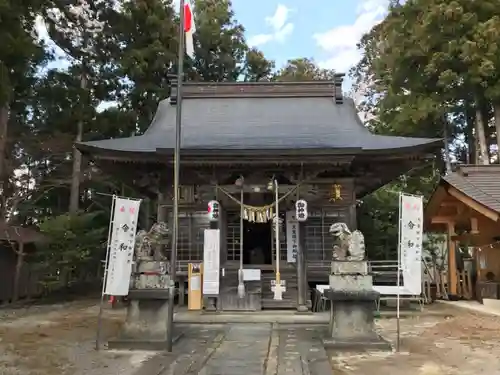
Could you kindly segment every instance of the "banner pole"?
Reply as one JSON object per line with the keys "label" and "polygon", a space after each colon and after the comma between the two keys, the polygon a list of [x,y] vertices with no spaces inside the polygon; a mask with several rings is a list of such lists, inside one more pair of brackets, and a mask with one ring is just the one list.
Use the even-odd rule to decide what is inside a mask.
{"label": "banner pole", "polygon": [[402,219],[402,198],[403,196],[400,192],[399,199],[399,208],[398,231],[398,235],[397,258],[397,332],[396,351],[399,352],[400,350],[400,287],[401,279],[400,281],[401,275],[401,253]]}
{"label": "banner pole", "polygon": [[177,94],[175,132],[174,163],[173,189],[174,187],[173,208],[173,218],[171,247],[170,266],[170,277],[168,309],[166,328],[167,341],[166,345],[167,352],[172,352],[173,346],[174,313],[175,311],[174,302],[177,267],[177,260],[179,228],[179,211],[180,177],[181,129],[183,96],[182,92],[183,86],[183,74],[185,47],[185,32],[184,27],[185,19],[185,0],[180,0],[180,15],[178,47],[177,76]]}
{"label": "banner pole", "polygon": [[116,196],[113,194],[112,200],[110,218],[110,222],[108,230],[108,237],[106,253],[104,265],[103,281],[102,286],[101,296],[99,308],[97,327],[96,340],[96,345],[95,347],[98,352],[100,349],[101,336],[102,326],[102,319],[104,300],[104,295],[107,281],[108,269],[109,258],[110,248],[110,241],[113,227],[114,223],[114,213],[116,200]]}

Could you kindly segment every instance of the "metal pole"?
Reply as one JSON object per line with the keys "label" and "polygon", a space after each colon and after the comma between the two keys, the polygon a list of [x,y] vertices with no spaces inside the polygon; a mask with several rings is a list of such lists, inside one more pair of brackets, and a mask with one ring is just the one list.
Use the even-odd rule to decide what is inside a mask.
{"label": "metal pole", "polygon": [[277,179],[274,179],[275,191],[275,201],[276,199],[275,208],[275,235],[276,257],[276,279],[275,277],[276,282],[274,298],[276,300],[282,300],[282,292],[280,274],[280,241],[279,234],[280,236],[279,229],[279,188]]}
{"label": "metal pole", "polygon": [[402,194],[400,194],[399,199],[399,214],[398,235],[397,258],[397,334],[396,351],[399,352],[400,350],[400,289],[401,267],[401,228],[402,200]]}
{"label": "metal pole", "polygon": [[240,263],[238,273],[238,286],[237,290],[239,298],[245,298],[245,289],[243,273],[243,250],[244,242],[243,244],[244,230],[244,224],[243,220],[244,212],[243,202],[244,198],[244,187],[242,183],[241,187],[240,198]]}
{"label": "metal pole", "polygon": [[110,248],[111,244],[110,243],[114,221],[114,213],[116,198],[117,197],[113,195],[111,207],[110,221],[108,231],[108,237],[107,250],[104,263],[103,282],[99,309],[98,318],[96,338],[96,350],[100,350],[101,335],[102,327],[102,319],[104,299],[104,295],[105,291],[108,272],[108,268]]}
{"label": "metal pole", "polygon": [[174,164],[174,189],[173,212],[173,222],[172,245],[170,263],[171,271],[170,269],[171,279],[169,289],[169,298],[167,324],[167,351],[172,353],[173,339],[173,324],[174,306],[175,284],[176,280],[177,260],[178,231],[179,215],[179,185],[180,163],[181,135],[182,107],[182,94],[183,72],[185,42],[184,27],[184,10],[185,0],[180,0],[180,17],[179,32],[178,36],[179,40],[178,60],[177,95],[176,112],[175,135]]}

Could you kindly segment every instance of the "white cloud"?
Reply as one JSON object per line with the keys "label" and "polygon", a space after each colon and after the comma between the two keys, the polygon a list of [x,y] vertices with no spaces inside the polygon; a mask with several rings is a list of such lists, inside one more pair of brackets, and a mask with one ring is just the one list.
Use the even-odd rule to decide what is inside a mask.
{"label": "white cloud", "polygon": [[340,72],[346,72],[360,60],[361,53],[356,46],[362,36],[383,19],[386,14],[389,0],[358,0],[357,16],[353,24],[337,26],[327,31],[314,34],[313,37],[320,48],[328,53],[329,57],[323,61],[319,61],[320,66],[327,68],[334,69]]}
{"label": "white cloud", "polygon": [[272,32],[259,34],[250,37],[248,41],[250,46],[255,46],[262,45],[268,43],[272,41],[276,41],[281,43],[285,41],[287,37],[291,35],[294,29],[294,23],[288,22],[289,14],[291,13],[291,9],[282,4],[278,4],[275,13],[271,16],[265,18],[266,24],[272,28]]}

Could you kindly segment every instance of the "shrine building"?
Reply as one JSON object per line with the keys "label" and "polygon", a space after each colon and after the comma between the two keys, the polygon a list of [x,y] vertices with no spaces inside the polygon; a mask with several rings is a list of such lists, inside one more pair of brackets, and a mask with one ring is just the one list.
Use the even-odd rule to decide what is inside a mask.
{"label": "shrine building", "polygon": [[[187,83],[183,85],[180,190],[180,209],[178,251],[179,281],[183,284],[188,262],[203,262],[203,233],[210,225],[207,213],[207,202],[217,200],[220,204],[220,291],[217,307],[222,310],[232,309],[237,297],[238,271],[242,262],[244,270],[261,270],[244,283],[248,292],[256,302],[251,309],[270,308],[296,308],[298,301],[298,282],[306,285],[327,284],[334,238],[329,233],[330,225],[343,221],[352,230],[356,229],[356,201],[407,172],[428,162],[442,146],[442,140],[376,135],[371,133],[359,119],[353,100],[342,95],[342,75],[337,75],[334,81],[227,83]],[[176,82],[172,81],[172,96],[160,102],[152,123],[143,135],[79,143],[75,146],[104,171],[116,177],[137,191],[144,200],[141,207],[141,227],[150,227],[154,213],[151,207],[156,206],[156,221],[171,222],[176,109]],[[270,284],[275,277],[277,263],[287,288],[282,301],[273,300]],[[282,221],[277,248],[271,219],[275,213],[275,193],[273,182],[278,182],[279,216]],[[308,217],[298,237],[295,204],[299,198],[307,202]],[[303,264],[297,264],[296,252],[299,248],[304,254]]]}

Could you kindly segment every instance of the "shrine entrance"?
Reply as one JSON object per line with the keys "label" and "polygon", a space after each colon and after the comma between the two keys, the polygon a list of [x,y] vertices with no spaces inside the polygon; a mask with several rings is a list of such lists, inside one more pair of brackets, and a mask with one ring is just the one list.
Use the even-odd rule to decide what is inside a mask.
{"label": "shrine entrance", "polygon": [[247,220],[243,220],[243,263],[252,265],[271,264],[273,263],[272,256],[272,222],[263,223],[251,222]]}

